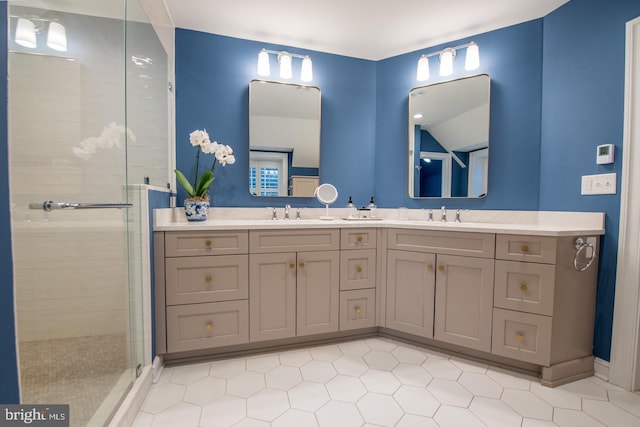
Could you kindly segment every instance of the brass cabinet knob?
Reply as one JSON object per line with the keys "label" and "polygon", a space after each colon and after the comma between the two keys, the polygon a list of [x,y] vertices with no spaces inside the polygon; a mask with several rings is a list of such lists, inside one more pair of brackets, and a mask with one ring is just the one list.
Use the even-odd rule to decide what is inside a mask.
{"label": "brass cabinet knob", "polygon": [[210,248],[212,244],[213,243],[209,240],[206,240],[205,242],[205,246],[208,248]]}
{"label": "brass cabinet knob", "polygon": [[438,268],[439,271],[443,271],[445,270],[445,266],[443,265],[439,265]]}
{"label": "brass cabinet knob", "polygon": [[520,285],[520,289],[522,292],[526,292],[528,289],[528,287],[526,283],[521,283]]}
{"label": "brass cabinet knob", "polygon": [[206,278],[204,279],[206,283],[211,283],[212,281],[212,277],[208,275],[209,276],[204,277]]}
{"label": "brass cabinet knob", "polygon": [[362,271],[362,270],[361,266],[357,266],[356,268],[356,272],[359,273],[363,272]]}
{"label": "brass cabinet knob", "polygon": [[300,268],[304,268],[305,264],[304,262],[300,262],[299,265]]}
{"label": "brass cabinet knob", "polygon": [[363,237],[361,236],[357,236],[357,242],[361,242],[363,241]]}
{"label": "brass cabinet knob", "polygon": [[289,266],[290,269],[294,269],[295,268],[295,264],[294,263],[290,263]]}
{"label": "brass cabinet knob", "polygon": [[360,314],[361,312],[361,308],[358,306],[356,306],[355,305],[354,310],[356,314]]}
{"label": "brass cabinet knob", "polygon": [[427,269],[431,271],[431,269],[432,271],[434,267],[433,264],[428,264],[427,267]]}
{"label": "brass cabinet knob", "polygon": [[211,331],[213,327],[213,323],[211,322],[207,322],[205,328],[207,332]]}
{"label": "brass cabinet knob", "polygon": [[517,341],[521,343],[523,343],[525,341],[525,337],[523,333],[517,333],[516,336]]}
{"label": "brass cabinet knob", "polygon": [[529,252],[529,248],[528,245],[523,245],[521,248],[522,252],[525,253]]}

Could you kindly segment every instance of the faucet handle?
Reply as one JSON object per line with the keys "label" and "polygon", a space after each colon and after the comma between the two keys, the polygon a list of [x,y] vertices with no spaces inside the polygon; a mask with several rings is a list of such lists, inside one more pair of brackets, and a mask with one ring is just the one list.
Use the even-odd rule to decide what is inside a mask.
{"label": "faucet handle", "polygon": [[456,223],[460,223],[461,221],[461,216],[460,218],[461,213],[461,209],[457,209],[456,212],[456,216],[455,221]]}
{"label": "faucet handle", "polygon": [[441,209],[441,222],[447,222],[447,212],[445,206],[442,206]]}
{"label": "faucet handle", "polygon": [[277,212],[276,208],[273,208],[272,211],[272,217],[271,219],[273,220],[277,220]]}
{"label": "faucet handle", "polygon": [[298,207],[296,211],[296,220],[299,221],[301,220],[301,208]]}
{"label": "faucet handle", "polygon": [[433,220],[433,211],[434,210],[430,209],[428,211],[428,216],[427,221],[432,222]]}

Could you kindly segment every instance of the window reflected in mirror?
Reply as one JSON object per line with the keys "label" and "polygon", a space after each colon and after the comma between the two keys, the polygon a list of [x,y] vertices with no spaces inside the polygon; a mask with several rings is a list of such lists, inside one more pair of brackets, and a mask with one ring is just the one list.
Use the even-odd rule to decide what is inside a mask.
{"label": "window reflected in mirror", "polygon": [[485,197],[487,193],[489,145],[490,81],[489,75],[484,74],[415,88],[409,92],[409,154],[408,169],[409,195],[413,198],[425,198],[429,197],[444,198],[456,197],[471,198]]}
{"label": "window reflected in mirror", "polygon": [[314,197],[314,190],[319,185],[320,155],[320,142],[321,98],[320,91],[317,87],[257,80],[252,80],[249,87],[249,190],[252,195],[266,197]]}

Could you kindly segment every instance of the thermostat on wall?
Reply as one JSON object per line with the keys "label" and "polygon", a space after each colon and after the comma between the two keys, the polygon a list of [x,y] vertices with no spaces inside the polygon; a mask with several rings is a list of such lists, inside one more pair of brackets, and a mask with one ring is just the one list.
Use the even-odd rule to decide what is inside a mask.
{"label": "thermostat on wall", "polygon": [[604,144],[597,146],[597,164],[610,164],[614,162],[614,144]]}

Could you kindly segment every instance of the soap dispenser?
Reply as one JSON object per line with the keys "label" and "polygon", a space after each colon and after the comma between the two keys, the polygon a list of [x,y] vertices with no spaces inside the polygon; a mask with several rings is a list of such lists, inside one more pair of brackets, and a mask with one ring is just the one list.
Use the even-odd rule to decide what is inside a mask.
{"label": "soap dispenser", "polygon": [[353,204],[351,195],[349,198],[348,202],[346,206],[347,210],[347,215],[349,218],[353,218],[357,217],[357,209],[355,205]]}
{"label": "soap dispenser", "polygon": [[376,217],[376,206],[374,200],[374,196],[371,196],[369,204],[367,207],[370,211],[370,216],[372,217]]}

